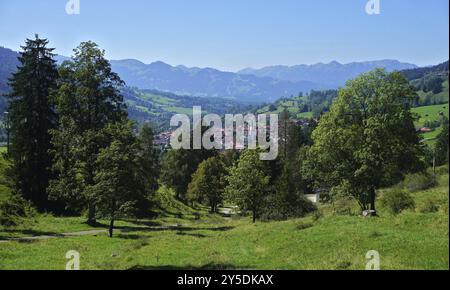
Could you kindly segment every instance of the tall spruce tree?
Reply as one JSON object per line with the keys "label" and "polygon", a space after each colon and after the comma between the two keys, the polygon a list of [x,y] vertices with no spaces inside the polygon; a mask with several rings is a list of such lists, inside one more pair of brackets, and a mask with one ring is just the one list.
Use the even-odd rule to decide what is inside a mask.
{"label": "tall spruce tree", "polygon": [[58,119],[49,96],[51,90],[55,88],[58,75],[53,52],[54,48],[47,48],[48,40],[39,38],[37,34],[34,39],[27,39],[19,57],[20,65],[10,80],[11,93],[9,95],[9,118],[11,143],[8,154],[12,162],[12,172],[15,190],[34,203],[39,210],[53,210],[48,201],[46,190],[50,177],[51,158],[48,152],[51,146],[49,130],[55,127]]}
{"label": "tall spruce tree", "polygon": [[100,150],[109,146],[111,141],[104,133],[103,129],[108,125],[126,119],[126,108],[119,90],[124,84],[117,74],[112,71],[109,62],[105,59],[103,51],[93,42],[89,41],[81,43],[79,47],[74,50],[74,55],[71,61],[64,62],[59,69],[60,77],[57,90],[54,96],[58,113],[61,118],[57,129],[52,131],[52,141],[55,148],[53,152],[55,161],[53,168],[57,176],[51,183],[49,190],[53,198],[63,200],[70,206],[75,206],[89,209],[88,214],[88,223],[95,223],[95,199],[86,189],[95,184],[94,177],[95,163]]}

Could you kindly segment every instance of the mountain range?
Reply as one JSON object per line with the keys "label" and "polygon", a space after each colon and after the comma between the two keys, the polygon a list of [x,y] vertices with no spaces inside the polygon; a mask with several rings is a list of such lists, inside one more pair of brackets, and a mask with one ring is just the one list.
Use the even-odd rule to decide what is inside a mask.
{"label": "mountain range", "polygon": [[[312,90],[331,89],[344,85],[345,81],[377,67],[385,68],[389,71],[417,68],[416,65],[393,60],[386,60],[362,62],[355,62],[347,64],[341,64],[335,61],[325,64],[321,63],[313,65],[281,66],[266,67],[261,69],[245,69],[236,73],[226,72],[211,68],[186,67],[181,65],[173,66],[160,61],[147,64],[134,59],[126,59],[122,60],[110,60],[112,69],[119,74],[128,86],[171,93],[181,95],[214,98],[224,98],[249,103],[255,103],[272,102],[282,97],[288,97],[292,95],[296,95],[300,92],[306,93]],[[0,47],[0,91],[6,91],[6,80],[15,69],[18,63],[17,57],[18,53],[6,48]],[[55,57],[59,63],[70,58],[63,56]]]}
{"label": "mountain range", "polygon": [[165,92],[169,92],[181,95],[188,95],[201,97],[234,99],[246,102],[261,102],[274,101],[282,96],[288,96],[299,93],[301,91],[306,92],[312,89],[328,88],[328,84],[323,84],[300,80],[294,82],[276,79],[269,77],[263,77],[226,72],[211,68],[190,68],[183,66],[172,66],[161,61],[145,64],[139,61],[132,59],[125,60],[110,60],[112,68],[129,86],[138,87],[142,89],[153,89]]}
{"label": "mountain range", "polygon": [[116,71],[127,84],[144,89],[152,89],[184,95],[190,95],[202,97],[213,97],[228,98],[250,102],[272,102],[282,97],[296,95],[300,92],[306,93],[313,90],[337,88],[344,85],[346,81],[375,68],[384,68],[388,71],[418,68],[415,64],[403,63],[397,60],[386,60],[362,62],[357,62],[346,64],[341,64],[335,61],[325,64],[286,66],[275,66],[258,69],[244,69],[237,73],[225,72],[211,68],[189,68],[185,66],[172,66],[160,61],[147,64],[131,59],[127,60],[112,60],[111,64],[114,71]]}
{"label": "mountain range", "polygon": [[[128,85],[144,89],[151,89],[183,95],[188,95],[202,97],[212,97],[227,98],[250,102],[272,102],[282,97],[288,97],[302,92],[306,93],[311,90],[332,89],[345,85],[346,81],[375,68],[384,68],[388,71],[412,69],[418,68],[415,64],[401,62],[397,60],[383,60],[359,62],[344,64],[334,61],[327,63],[319,63],[311,65],[280,66],[270,66],[259,69],[247,68],[236,73],[226,72],[211,68],[188,67],[181,65],[175,67],[160,61],[147,64],[134,59],[125,59],[123,60],[110,60],[112,67]],[[68,58],[58,57],[59,62]]]}
{"label": "mountain range", "polygon": [[279,66],[270,66],[259,69],[247,68],[237,72],[242,75],[252,75],[260,77],[268,77],[280,80],[295,82],[299,81],[299,80],[325,84],[330,87],[336,88],[344,85],[347,80],[352,79],[361,74],[376,68],[384,68],[388,71],[411,69],[417,68],[416,65],[408,63],[403,63],[397,60],[379,60],[375,61],[355,62],[346,64],[342,64],[336,61],[333,61],[329,63],[319,63],[311,65]]}

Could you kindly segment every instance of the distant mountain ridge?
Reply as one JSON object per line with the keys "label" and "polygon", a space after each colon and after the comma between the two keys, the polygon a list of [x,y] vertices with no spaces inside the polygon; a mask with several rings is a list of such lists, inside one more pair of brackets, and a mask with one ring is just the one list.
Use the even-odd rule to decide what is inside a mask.
{"label": "distant mountain ridge", "polygon": [[411,69],[417,68],[417,65],[408,63],[404,63],[397,60],[379,60],[375,61],[355,62],[346,64],[342,64],[336,61],[325,64],[326,63],[319,63],[311,65],[277,66],[270,66],[259,69],[247,68],[237,72],[242,75],[252,75],[260,77],[269,77],[281,80],[295,82],[299,80],[314,82],[320,82],[332,87],[336,87],[343,86],[347,80],[354,78],[361,74],[377,68],[384,68],[388,71]]}
{"label": "distant mountain ridge", "polygon": [[148,64],[132,59],[110,61],[112,68],[128,85],[138,87],[142,89],[153,89],[161,91],[174,93],[180,95],[188,95],[202,97],[209,97],[226,98],[238,100],[246,102],[260,102],[273,101],[281,97],[286,96],[295,95],[302,91],[306,92],[312,89],[324,89],[330,87],[326,84],[323,84],[300,80],[295,82],[274,79],[269,77],[259,77],[251,75],[242,75],[230,72],[225,72],[211,68],[190,68],[181,65],[177,66],[172,66],[163,62],[159,61]]}
{"label": "distant mountain ridge", "polygon": [[438,76],[447,77],[448,79],[449,71],[449,62],[447,59],[447,61],[437,65],[414,69],[409,69],[402,71],[403,75],[409,80],[414,80],[422,78],[428,75],[433,75],[431,74]]}
{"label": "distant mountain ridge", "polygon": [[[260,69],[245,69],[237,73],[221,71],[213,68],[188,67],[181,65],[175,66],[159,61],[147,64],[135,59],[110,60],[113,71],[118,73],[128,86],[136,87],[140,89],[148,89],[188,96],[231,99],[249,103],[257,103],[272,102],[280,98],[298,95],[301,92],[306,93],[312,90],[334,89],[345,84],[347,80],[378,67],[384,68],[390,71],[395,70],[416,69],[416,65],[393,60],[387,60],[360,62],[344,64],[334,61],[327,64],[321,63],[313,65],[279,66],[273,66]],[[7,89],[6,80],[15,69],[18,63],[17,57],[18,53],[8,49],[0,47],[0,92]],[[71,58],[58,55],[54,58],[60,63]]]}
{"label": "distant mountain ridge", "polygon": [[19,63],[18,59],[19,54],[14,51],[0,46],[0,120],[7,106],[6,99],[3,95],[9,92],[8,80],[11,76],[16,70]]}

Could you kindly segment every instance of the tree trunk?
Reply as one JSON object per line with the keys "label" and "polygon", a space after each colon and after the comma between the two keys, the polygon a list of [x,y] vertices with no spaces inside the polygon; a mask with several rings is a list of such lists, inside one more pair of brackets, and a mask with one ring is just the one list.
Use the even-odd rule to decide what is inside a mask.
{"label": "tree trunk", "polygon": [[109,237],[112,238],[113,236],[114,220],[114,218],[112,218],[110,222],[109,231]]}
{"label": "tree trunk", "polygon": [[211,213],[215,213],[216,211],[216,205],[214,201],[215,200],[210,199],[209,201],[211,208]]}
{"label": "tree trunk", "polygon": [[95,204],[93,202],[89,202],[88,209],[88,218],[87,223],[90,225],[95,225],[96,223],[96,211]]}
{"label": "tree trunk", "polygon": [[254,208],[253,213],[253,223],[256,223],[256,211]]}

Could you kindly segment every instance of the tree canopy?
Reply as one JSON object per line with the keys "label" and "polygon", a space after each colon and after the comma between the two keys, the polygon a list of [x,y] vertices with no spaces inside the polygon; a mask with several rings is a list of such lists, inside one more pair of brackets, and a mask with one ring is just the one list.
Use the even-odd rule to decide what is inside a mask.
{"label": "tree canopy", "polygon": [[328,189],[332,192],[342,192],[355,196],[364,210],[370,208],[375,211],[375,192],[377,188],[398,181],[406,172],[419,170],[423,165],[422,158],[423,153],[419,144],[419,138],[415,130],[413,116],[409,107],[416,97],[414,90],[399,72],[388,73],[381,69],[377,69],[348,82],[345,88],[341,89],[329,113],[324,115],[312,136],[314,144],[308,152],[308,161],[304,169],[305,174],[312,174],[317,182],[316,186]]}

